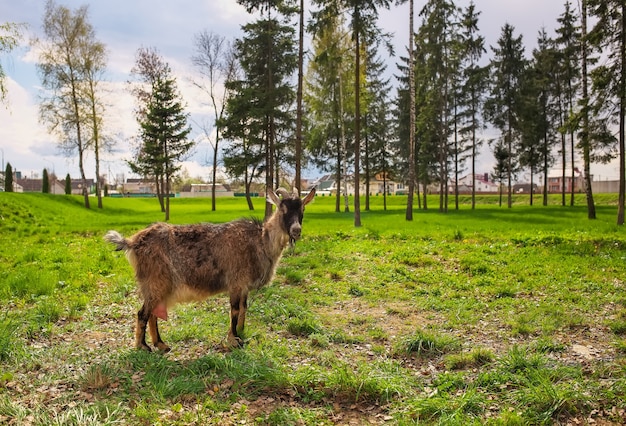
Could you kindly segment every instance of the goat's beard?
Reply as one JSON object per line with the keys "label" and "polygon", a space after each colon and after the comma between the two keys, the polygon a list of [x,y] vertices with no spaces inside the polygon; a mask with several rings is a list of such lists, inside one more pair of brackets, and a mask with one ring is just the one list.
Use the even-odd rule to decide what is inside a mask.
{"label": "goat's beard", "polygon": [[295,246],[297,240],[294,238],[290,236],[289,241],[289,245],[292,250],[293,248],[294,250]]}

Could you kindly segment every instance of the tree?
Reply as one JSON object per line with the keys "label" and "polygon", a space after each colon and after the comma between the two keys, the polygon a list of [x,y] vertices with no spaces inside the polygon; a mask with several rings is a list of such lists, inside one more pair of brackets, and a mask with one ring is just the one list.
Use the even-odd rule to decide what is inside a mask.
{"label": "tree", "polygon": [[601,48],[608,58],[607,62],[596,69],[592,74],[594,91],[600,94],[599,98],[611,112],[612,118],[617,112],[619,168],[619,187],[617,225],[623,225],[625,217],[626,189],[626,143],[625,139],[626,117],[626,5],[625,1],[607,0],[602,1],[594,0],[589,0],[589,5],[592,9],[592,13],[598,20],[590,33],[590,41]]}
{"label": "tree", "polygon": [[499,190],[499,206],[502,207],[502,197],[503,183],[510,174],[507,170],[511,163],[508,159],[510,152],[504,144],[504,139],[500,139],[495,142],[494,151],[494,157],[496,161],[492,175],[492,181],[498,182]]}
{"label": "tree", "polygon": [[95,80],[104,69],[104,46],[96,41],[94,29],[88,21],[88,8],[84,6],[73,11],[63,6],[57,6],[53,0],[47,0],[44,18],[44,27],[45,41],[37,41],[40,48],[38,68],[42,80],[43,98],[40,108],[40,116],[42,121],[48,124],[49,131],[57,135],[61,145],[68,155],[78,154],[78,163],[82,181],[85,207],[90,208],[88,189],[84,167],[84,157],[91,148],[98,152],[99,131],[101,112],[95,107],[97,103],[95,85]]}
{"label": "tree", "polygon": [[192,57],[192,61],[206,81],[206,84],[195,82],[196,86],[202,89],[209,97],[214,116],[214,124],[215,134],[214,138],[207,127],[204,132],[206,137],[211,143],[213,151],[212,166],[212,211],[216,211],[216,179],[219,145],[221,138],[221,122],[223,118],[226,104],[232,93],[228,88],[226,83],[235,79],[239,69],[234,45],[223,37],[207,31],[203,31],[196,36],[195,41],[196,54]]}
{"label": "tree", "polygon": [[478,132],[484,128],[482,120],[482,112],[484,104],[484,95],[487,89],[488,73],[487,67],[480,65],[480,59],[486,51],[484,45],[484,38],[478,34],[478,20],[480,12],[476,12],[474,3],[472,1],[463,14],[461,21],[462,45],[462,61],[461,65],[462,75],[461,92],[459,98],[459,102],[461,126],[460,133],[462,139],[470,145],[470,153],[472,184],[472,209],[475,209],[476,181],[476,164],[478,149],[483,143],[478,137]]}
{"label": "tree", "polygon": [[7,192],[13,192],[13,171],[12,167],[10,163],[7,163],[6,165],[4,179],[4,191]]}
{"label": "tree", "polygon": [[[364,175],[366,183],[365,211],[370,210],[370,183],[372,175],[377,175],[387,179],[389,171],[389,130],[392,126],[390,115],[390,92],[391,88],[389,79],[384,77],[386,66],[381,59],[375,57],[376,46],[371,46],[367,51],[367,63],[364,90],[363,138],[364,142]],[[384,185],[383,194],[386,203],[386,185]]]}
{"label": "tree", "polygon": [[101,83],[106,67],[106,62],[107,56],[104,44],[95,41],[81,46],[82,50],[81,57],[85,83],[83,89],[83,95],[85,104],[86,126],[85,124],[86,134],[89,144],[94,153],[95,167],[95,177],[96,193],[98,208],[102,209],[102,182],[100,178],[100,155],[103,150],[109,150],[111,147],[112,139],[106,137],[104,133],[104,127],[103,122],[104,118],[105,106],[102,96]]}
{"label": "tree", "polygon": [[[131,92],[136,99],[135,117],[138,123],[145,121],[149,105],[153,101],[154,89],[159,81],[171,78],[172,71],[169,65],[163,59],[155,48],[141,48],[137,50],[135,62],[131,74],[136,80],[131,82]],[[139,138],[139,143],[135,148],[134,159],[127,162],[131,170],[145,178],[149,178],[154,180],[161,211],[165,213],[166,209],[164,197],[164,181],[163,170],[154,161],[160,154],[159,147]]]}
{"label": "tree", "polygon": [[232,177],[243,178],[247,203],[250,210],[255,210],[250,195],[250,189],[252,181],[261,176],[264,171],[266,157],[264,148],[263,131],[263,122],[251,114],[253,90],[244,79],[227,82],[228,90],[233,90],[233,96],[228,99],[224,116],[221,125],[224,130],[223,136],[232,142],[224,150],[223,159],[226,170]]}
{"label": "tree", "polygon": [[[417,35],[417,47],[424,62],[420,66],[421,77],[415,80],[423,87],[417,90],[422,91],[426,109],[418,109],[418,133],[420,128],[425,132],[426,139],[433,143],[436,157],[435,163],[429,163],[433,176],[439,184],[439,209],[443,212],[447,211],[448,184],[449,178],[449,161],[454,153],[450,146],[450,138],[454,121],[455,88],[458,87],[459,63],[459,52],[458,9],[451,0],[428,0],[420,12],[422,22]],[[432,120],[429,124],[425,120]]]}
{"label": "tree", "polygon": [[[292,15],[295,11],[289,2],[278,0],[270,1],[238,0],[250,13],[258,9],[262,15],[261,19],[243,26],[244,37],[235,42],[244,77],[240,80],[232,82],[233,98],[240,97],[235,101],[239,106],[230,110],[249,114],[246,119],[256,123],[251,127],[260,133],[253,135],[252,141],[263,141],[264,146],[265,162],[263,170],[265,174],[265,185],[268,190],[279,183],[279,176],[275,172],[279,167],[278,160],[284,156],[285,146],[280,144],[280,137],[289,133],[293,122],[292,114],[289,108],[294,100],[294,94],[290,79],[297,66],[297,57],[294,42],[294,28],[279,19],[280,15],[284,18]],[[272,215],[272,203],[265,202],[265,217]],[[241,98],[249,99],[248,110],[241,108]],[[244,117],[230,117],[230,123],[241,123]]]}
{"label": "tree", "polygon": [[311,162],[322,170],[334,174],[337,191],[336,196],[335,211],[340,212],[341,197],[343,191],[345,202],[345,212],[349,211],[347,188],[342,189],[342,184],[346,183],[348,172],[348,163],[351,158],[353,135],[353,86],[348,83],[353,72],[350,62],[345,60],[351,49],[349,34],[345,31],[342,16],[333,16],[325,19],[325,25],[321,30],[311,29],[315,34],[312,43],[313,58],[308,64],[304,96],[304,102],[307,112],[307,148],[311,155]]}
{"label": "tree", "polygon": [[527,62],[524,57],[524,52],[522,40],[522,36],[514,37],[514,27],[507,23],[503,26],[501,34],[496,47],[492,47],[494,55],[490,65],[492,78],[491,93],[485,104],[486,113],[489,120],[501,133],[501,138],[505,144],[501,146],[508,150],[507,161],[507,207],[512,208],[512,188],[513,174],[517,167],[517,150],[519,142],[519,119],[521,95],[521,82]]}
{"label": "tree", "polygon": [[158,79],[153,87],[151,100],[148,104],[145,118],[139,122],[141,129],[141,137],[145,148],[144,153],[149,164],[163,179],[164,185],[160,188],[164,191],[165,205],[165,221],[170,219],[170,195],[172,178],[180,169],[179,163],[194,144],[186,138],[192,129],[187,125],[188,116],[185,112],[177,90],[176,83],[173,77],[164,79]]}
{"label": "tree", "polygon": [[345,9],[350,15],[349,25],[352,31],[352,37],[354,44],[355,65],[354,72],[355,113],[354,124],[355,139],[354,150],[354,226],[361,227],[360,202],[360,162],[361,140],[361,102],[360,98],[362,83],[361,63],[362,41],[366,45],[383,36],[375,23],[378,16],[378,8],[384,8],[388,9],[391,4],[391,0],[314,0],[315,4],[322,6],[322,16],[330,17],[340,15]]}
{"label": "tree", "polygon": [[296,119],[295,142],[295,181],[294,186],[301,192],[301,174],[303,155],[303,107],[304,63],[304,0],[300,0],[299,5],[298,45],[298,73],[297,80],[296,103]]}
{"label": "tree", "polygon": [[[17,47],[22,37],[22,32],[25,25],[13,23],[4,23],[0,25],[0,54],[5,53],[9,53]],[[1,63],[0,64],[0,103],[5,102],[7,93],[5,82],[6,75]]]}
{"label": "tree", "polygon": [[[575,108],[580,88],[581,44],[580,28],[577,24],[578,19],[571,7],[571,3],[566,0],[564,13],[557,20],[560,25],[556,30],[557,36],[555,40],[559,57],[559,76],[554,83],[559,85],[560,105],[561,158],[562,164],[562,205],[565,206],[566,202],[565,184],[566,180],[567,152],[569,147],[570,160],[571,182],[570,205],[574,206],[575,185],[573,185],[575,178],[575,137],[577,121]],[[566,139],[569,135],[569,146]]]}
{"label": "tree", "polygon": [[70,174],[68,173],[66,176],[65,180],[65,184],[64,191],[66,195],[71,195],[72,191]]}
{"label": "tree", "polygon": [[43,169],[42,178],[42,193],[46,194],[50,192],[50,184],[48,172],[46,168]]}
{"label": "tree", "polygon": [[[408,141],[408,186],[407,203],[405,215],[405,221],[413,221],[413,211],[416,176],[416,171],[415,158],[416,154],[415,137],[415,118],[416,114],[415,107],[415,80],[414,57],[414,41],[415,37],[414,26],[414,0],[409,0],[409,34],[408,57],[408,100],[409,104]],[[403,0],[397,3],[402,4],[408,0]]]}
{"label": "tree", "polygon": [[581,5],[581,69],[582,91],[582,97],[580,101],[581,108],[580,112],[582,125],[581,126],[579,146],[583,152],[584,170],[584,183],[586,196],[588,215],[588,219],[596,219],[596,214],[590,177],[591,149],[591,142],[590,99],[588,87],[588,75],[589,47],[587,36],[587,20],[588,16],[587,9],[587,0],[582,0]]}
{"label": "tree", "polygon": [[530,204],[533,205],[534,176],[541,171],[543,175],[543,205],[547,206],[548,202],[547,193],[548,185],[547,180],[549,168],[554,160],[552,153],[552,149],[556,142],[556,130],[558,126],[558,95],[555,83],[558,79],[558,63],[553,41],[548,39],[546,31],[541,29],[537,43],[537,48],[533,50],[533,60],[526,69],[522,78],[523,91],[520,98],[519,126],[520,130],[520,166],[529,168],[531,189]]}

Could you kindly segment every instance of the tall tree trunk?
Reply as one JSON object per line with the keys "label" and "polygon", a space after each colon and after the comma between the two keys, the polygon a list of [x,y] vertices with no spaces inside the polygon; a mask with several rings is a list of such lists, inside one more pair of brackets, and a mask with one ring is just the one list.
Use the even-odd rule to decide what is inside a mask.
{"label": "tall tree trunk", "polygon": [[[79,142],[79,169],[83,186],[82,191],[85,207],[90,210],[89,192],[88,189],[87,181],[84,169],[83,156],[84,158],[84,150],[81,143]],[[79,141],[81,137],[80,132],[80,126],[77,126],[77,130]]]}
{"label": "tall tree trunk", "polygon": [[455,104],[454,111],[455,109],[454,132],[454,143],[455,147],[454,156],[454,186],[455,208],[457,210],[459,210],[459,189],[458,185],[459,175],[459,153],[458,130],[458,120],[456,119],[457,115],[457,106],[455,100]]}
{"label": "tall tree trunk", "polygon": [[[354,227],[361,227],[360,206],[360,138],[361,115],[360,100],[360,45],[360,36],[358,30],[356,30],[355,41],[356,58],[355,63],[355,79],[354,83],[355,95],[355,142],[354,151],[355,155],[354,162],[355,169],[354,174]],[[356,28],[360,27],[358,24]]]}
{"label": "tall tree trunk", "polygon": [[[245,195],[248,207],[250,211],[254,211],[254,206],[251,199],[250,192],[251,182],[251,178],[246,167],[244,174]],[[270,189],[265,190],[268,191],[272,189]]]}
{"label": "tall tree trunk", "polygon": [[[546,148],[543,153],[543,205],[546,206],[548,205],[548,151]],[[548,135],[544,135],[544,143],[547,149],[548,145]]]}
{"label": "tall tree trunk", "polygon": [[590,142],[589,103],[588,84],[587,57],[588,53],[587,44],[587,0],[582,0],[582,17],[581,36],[582,58],[582,86],[583,108],[583,126],[582,139],[584,166],[584,182],[589,219],[596,219],[596,214],[591,183],[590,166],[590,155],[591,151]]}
{"label": "tall tree trunk", "polygon": [[[347,144],[345,136],[345,131],[344,122],[343,115],[344,117],[343,100],[343,84],[340,70],[339,77],[339,97],[340,119],[340,128],[341,140],[343,156],[343,163],[344,201],[345,205],[344,210],[346,213],[349,212],[348,179],[347,178],[348,174],[347,157]],[[341,190],[339,186],[338,185],[337,190],[339,193]]]}
{"label": "tall tree trunk", "polygon": [[415,89],[414,66],[414,0],[409,0],[409,143],[409,167],[407,203],[405,218],[408,222],[413,220],[413,198],[415,190],[416,175],[415,156]]}
{"label": "tall tree trunk", "polygon": [[[370,162],[369,155],[369,138],[366,132],[365,139],[365,148],[364,152],[365,158],[364,157],[365,175],[365,210],[368,211],[370,210],[370,198],[369,200],[370,192],[370,175],[369,160]],[[365,128],[367,128],[367,114],[365,120]]]}
{"label": "tall tree trunk", "polygon": [[165,221],[169,221],[170,217],[170,178],[169,176],[170,175],[166,176],[166,180],[165,187],[166,185],[165,202]]}
{"label": "tall tree trunk", "polygon": [[533,206],[534,192],[533,184],[534,180],[534,171],[532,166],[531,165],[530,172],[530,206]]}
{"label": "tall tree trunk", "polygon": [[91,118],[93,130],[93,136],[95,163],[96,185],[97,202],[99,210],[103,208],[101,185],[100,184],[100,139],[98,117],[97,118],[94,83],[91,78],[89,82],[91,109]]}
{"label": "tall tree trunk", "polygon": [[[247,167],[245,167],[244,172],[244,183],[245,195],[249,211],[254,211],[254,206],[251,199],[250,193],[251,183],[254,175],[254,171],[250,174]],[[244,153],[246,149],[245,144],[245,137],[243,141],[244,145]],[[266,189],[266,198],[267,196],[267,191],[272,190],[267,188]]]}
{"label": "tall tree trunk", "polygon": [[[273,146],[273,142],[270,135],[271,133],[271,127],[269,123],[269,119],[266,117],[267,122],[266,127],[266,131],[268,135],[266,137],[266,160],[265,175],[266,191],[273,191],[273,163],[274,157]],[[272,204],[267,201],[265,203],[265,219],[268,219],[272,214]]]}
{"label": "tall tree trunk", "polygon": [[212,194],[212,211],[216,211],[216,183],[217,161],[218,151],[219,129],[219,125],[216,129],[216,141],[213,147],[213,152],[212,175],[212,186],[211,190]]}
{"label": "tall tree trunk", "polygon": [[[476,169],[476,127],[473,123],[472,128],[472,157],[471,162],[472,184],[472,190],[471,188],[472,196],[471,207],[474,211],[476,202],[475,197],[476,199],[476,186],[475,182],[476,172],[475,167]],[[473,113],[473,122],[475,122],[475,110]]]}
{"label": "tall tree trunk", "polygon": [[[274,136],[275,135],[274,128],[273,117],[266,117],[266,139],[267,143],[266,152],[266,191],[272,191],[273,179],[273,167],[275,143]],[[274,91],[273,74],[272,42],[270,38],[268,41],[267,83],[268,97],[273,104]],[[272,214],[272,204],[266,200],[265,205],[265,219],[268,219]],[[268,10],[268,22],[270,22],[271,15],[269,7]]]}
{"label": "tall tree trunk", "polygon": [[574,132],[570,130],[570,151],[571,151],[570,155],[571,159],[570,158],[571,166],[571,174],[570,179],[571,177],[570,188],[570,206],[575,206],[575,186],[576,178],[575,174],[576,170],[575,159],[575,139]]}
{"label": "tall tree trunk", "polygon": [[74,115],[76,131],[77,143],[79,158],[79,169],[83,185],[83,194],[85,207],[88,209],[90,208],[89,194],[87,185],[87,181],[84,169],[84,155],[85,147],[82,138],[82,131],[79,110],[79,103],[76,91],[76,83],[72,83],[71,89],[72,93],[72,99],[74,111]]}
{"label": "tall tree trunk", "polygon": [[626,8],[626,4],[622,1],[621,16],[620,52],[620,62],[621,72],[619,86],[620,84],[619,129],[619,197],[618,206],[617,225],[624,225],[625,208],[626,174],[625,131],[626,97]]}
{"label": "tall tree trunk", "polygon": [[303,95],[303,61],[304,49],[303,45],[304,33],[304,0],[300,0],[299,27],[298,69],[297,99],[296,122],[295,160],[295,187],[301,192],[301,169],[302,147],[302,117],[303,113],[302,109]]}
{"label": "tall tree trunk", "polygon": [[[512,208],[512,158],[513,154],[512,147],[513,145],[512,140],[513,136],[511,126],[511,120],[509,117],[508,121],[507,140],[508,146],[507,169],[507,204],[508,208]],[[510,115],[510,109],[509,112]]]}
{"label": "tall tree trunk", "polygon": [[566,178],[566,137],[565,133],[561,134],[562,164],[561,188],[562,207],[566,205],[566,188],[565,184]]}
{"label": "tall tree trunk", "polygon": [[340,142],[341,141],[337,140],[337,150],[336,167],[335,188],[336,186],[335,212],[338,213],[340,212],[341,200],[341,196],[342,190],[341,192],[342,178],[342,152],[340,146]]}

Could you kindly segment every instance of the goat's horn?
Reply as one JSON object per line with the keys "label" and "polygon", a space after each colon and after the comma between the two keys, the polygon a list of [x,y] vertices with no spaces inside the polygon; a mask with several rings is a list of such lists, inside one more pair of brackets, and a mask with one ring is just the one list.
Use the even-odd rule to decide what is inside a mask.
{"label": "goat's horn", "polygon": [[292,194],[294,198],[299,198],[300,195],[298,189],[295,187],[293,187]]}
{"label": "goat's horn", "polygon": [[290,198],[291,196],[288,191],[284,188],[280,187],[281,188],[277,188],[275,192],[279,195],[282,196],[283,199]]}

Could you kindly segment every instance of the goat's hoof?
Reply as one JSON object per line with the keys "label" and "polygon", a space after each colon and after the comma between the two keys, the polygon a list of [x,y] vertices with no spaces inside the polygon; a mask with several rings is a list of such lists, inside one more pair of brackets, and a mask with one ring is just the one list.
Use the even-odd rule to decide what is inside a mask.
{"label": "goat's hoof", "polygon": [[160,342],[156,344],[156,348],[158,349],[160,353],[164,354],[170,352],[171,350],[171,348],[169,346],[162,342]]}
{"label": "goat's hoof", "polygon": [[242,348],[244,345],[244,343],[242,339],[238,337],[236,337],[232,336],[228,338],[228,347],[232,349],[238,348]]}
{"label": "goat's hoof", "polygon": [[166,343],[160,342],[162,343],[157,343],[157,349],[163,354],[165,354],[172,350],[170,348],[170,347],[165,344]]}
{"label": "goat's hoof", "polygon": [[137,349],[142,351],[151,352],[152,352],[152,350],[148,345],[144,344],[143,345],[137,346]]}

